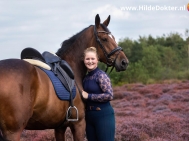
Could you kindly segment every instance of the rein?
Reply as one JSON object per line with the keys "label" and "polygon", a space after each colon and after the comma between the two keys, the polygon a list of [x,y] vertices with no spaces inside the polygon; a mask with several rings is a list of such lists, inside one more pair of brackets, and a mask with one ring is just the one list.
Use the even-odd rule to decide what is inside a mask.
{"label": "rein", "polygon": [[75,84],[78,89],[79,92],[82,98],[83,98],[82,93],[82,91],[81,90],[75,80]]}
{"label": "rein", "polygon": [[[107,52],[100,40],[97,34],[100,33],[112,34],[111,33],[111,32],[102,31],[98,31],[97,32],[96,27],[94,24],[94,33],[96,40],[100,46],[100,47],[102,50],[106,58],[106,64],[107,66],[105,72],[107,72],[108,68],[111,67],[112,67],[112,68],[109,73],[110,74],[114,68],[115,66],[115,62],[121,50],[122,51],[124,50],[119,46],[115,47],[110,53],[107,53]],[[113,61],[110,57],[116,53],[117,52],[118,52],[114,60]]]}

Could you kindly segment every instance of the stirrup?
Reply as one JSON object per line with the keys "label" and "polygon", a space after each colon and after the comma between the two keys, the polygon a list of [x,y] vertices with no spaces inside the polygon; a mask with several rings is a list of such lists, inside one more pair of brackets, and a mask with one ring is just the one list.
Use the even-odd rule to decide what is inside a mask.
{"label": "stirrup", "polygon": [[[78,121],[78,109],[74,106],[70,106],[67,111],[66,118],[67,121]],[[76,111],[77,118],[73,119],[72,119],[68,117],[69,113],[69,112],[72,108],[73,109]]]}

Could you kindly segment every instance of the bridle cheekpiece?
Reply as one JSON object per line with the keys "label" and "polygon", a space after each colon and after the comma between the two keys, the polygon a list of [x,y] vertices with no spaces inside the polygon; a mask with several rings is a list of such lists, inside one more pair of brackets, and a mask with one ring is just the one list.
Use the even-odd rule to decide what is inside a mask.
{"label": "bridle cheekpiece", "polygon": [[[102,50],[106,58],[106,64],[107,66],[105,72],[107,72],[108,68],[111,67],[113,68],[110,70],[110,74],[111,73],[115,66],[115,62],[117,58],[119,53],[121,53],[119,52],[124,50],[119,46],[115,47],[112,51],[108,53],[101,42],[98,36],[98,33],[102,33],[111,34],[111,32],[103,31],[98,31],[97,32],[96,27],[94,24],[94,33],[96,40],[100,46],[100,47]],[[110,57],[116,53],[117,52],[118,52],[114,60],[113,61]]]}

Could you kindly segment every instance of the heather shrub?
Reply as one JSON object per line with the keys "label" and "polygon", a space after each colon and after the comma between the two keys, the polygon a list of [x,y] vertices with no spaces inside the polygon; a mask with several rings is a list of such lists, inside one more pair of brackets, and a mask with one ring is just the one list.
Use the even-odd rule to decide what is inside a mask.
{"label": "heather shrub", "polygon": [[[115,112],[116,122],[116,128],[115,141],[189,141],[189,86],[189,81],[175,81],[168,81],[158,84],[151,84],[147,85],[139,84],[126,84],[120,87],[115,87],[114,100],[111,101],[111,105],[113,106]],[[53,130],[35,131],[30,131],[26,130],[23,131],[21,141],[51,141],[55,140]],[[73,141],[73,137],[69,127],[66,132],[66,141]],[[88,141],[85,138],[84,141]]]}

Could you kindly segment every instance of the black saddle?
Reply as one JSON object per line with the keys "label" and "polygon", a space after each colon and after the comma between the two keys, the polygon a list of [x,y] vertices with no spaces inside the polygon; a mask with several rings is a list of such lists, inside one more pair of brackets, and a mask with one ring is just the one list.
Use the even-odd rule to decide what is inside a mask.
{"label": "black saddle", "polygon": [[29,47],[22,50],[21,55],[21,59],[34,59],[39,60],[47,64],[51,67],[51,69],[54,73],[60,80],[66,88],[68,91],[72,91],[72,90],[74,86],[74,75],[72,70],[68,63],[64,60],[63,60],[54,54],[51,53],[46,51],[42,54],[34,48]]}
{"label": "black saddle", "polygon": [[71,91],[73,89],[74,85],[74,77],[73,72],[71,68],[68,63],[64,60],[60,60],[62,59],[60,58],[56,55],[49,52],[45,51],[42,55],[45,60],[45,62],[49,65],[56,76],[63,82],[64,82],[64,84],[67,89]]}
{"label": "black saddle", "polygon": [[23,49],[21,53],[21,59],[34,59],[39,60],[43,62],[45,62],[44,58],[43,57],[40,52],[33,48],[29,47],[24,49]]}

